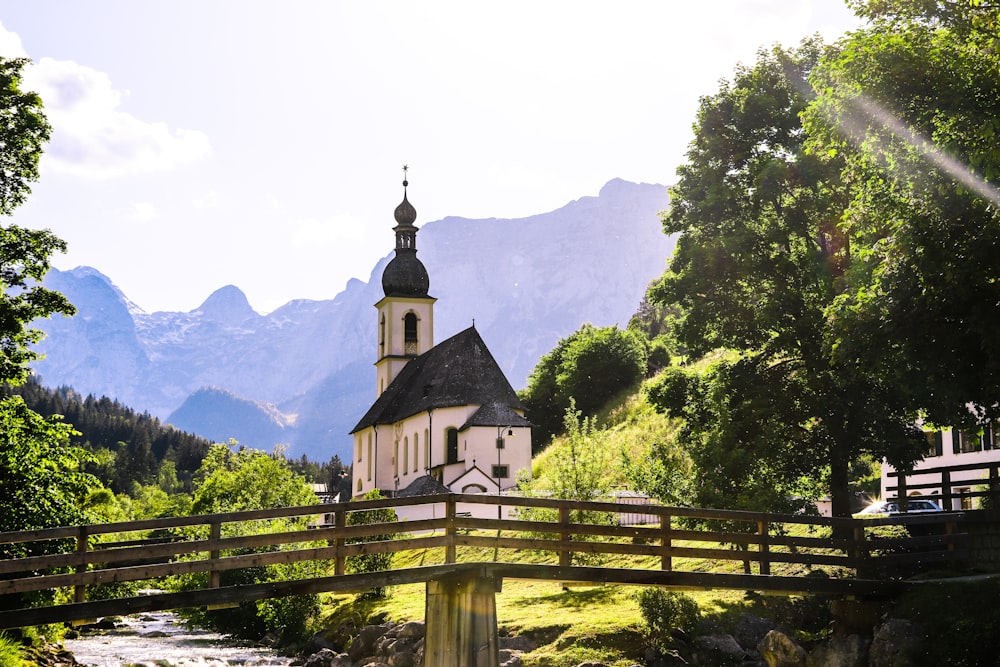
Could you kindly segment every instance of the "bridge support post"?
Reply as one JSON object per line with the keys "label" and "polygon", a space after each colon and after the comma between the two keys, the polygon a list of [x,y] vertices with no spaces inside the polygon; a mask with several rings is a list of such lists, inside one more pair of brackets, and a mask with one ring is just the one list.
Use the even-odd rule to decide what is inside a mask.
{"label": "bridge support post", "polygon": [[501,580],[478,571],[468,572],[459,572],[437,579],[428,581],[426,586],[424,667],[499,667],[499,656],[495,593],[501,589]]}

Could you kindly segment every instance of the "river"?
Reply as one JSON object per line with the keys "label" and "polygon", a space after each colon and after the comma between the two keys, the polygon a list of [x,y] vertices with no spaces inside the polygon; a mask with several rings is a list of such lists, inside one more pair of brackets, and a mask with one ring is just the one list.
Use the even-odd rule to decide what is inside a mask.
{"label": "river", "polygon": [[92,632],[64,642],[65,648],[73,653],[80,664],[99,667],[124,667],[130,665],[146,665],[160,667],[277,667],[289,665],[293,658],[281,656],[269,649],[249,644],[242,644],[217,633],[187,627],[174,615],[167,612],[155,612],[122,618],[118,628],[112,630]]}

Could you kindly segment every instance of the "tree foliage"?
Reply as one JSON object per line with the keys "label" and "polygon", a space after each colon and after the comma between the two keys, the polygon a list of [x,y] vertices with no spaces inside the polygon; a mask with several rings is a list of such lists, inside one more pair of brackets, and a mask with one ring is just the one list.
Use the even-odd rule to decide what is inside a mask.
{"label": "tree foliage", "polygon": [[852,366],[848,370],[833,352],[837,344],[827,310],[849,287],[852,242],[840,222],[852,189],[840,176],[844,163],[836,154],[817,156],[808,150],[800,116],[813,98],[807,78],[827,52],[818,40],[805,40],[798,49],[761,51],[754,66],[739,66],[732,82],[722,81],[719,93],[702,98],[687,164],[678,169],[679,181],[671,191],[671,209],[664,219],[665,232],[681,234],[669,270],[653,291],[656,298],[684,308],[677,337],[695,356],[720,348],[736,351],[735,359],[710,366],[700,379],[679,372],[668,375],[650,397],[664,409],[687,419],[682,436],[696,451],[702,502],[755,505],[755,509],[786,509],[784,498],[804,480],[827,472],[836,514],[849,514],[848,469],[851,460],[864,453],[887,457],[904,467],[921,453],[920,433],[914,425],[917,414],[882,377]]}
{"label": "tree foliage", "polygon": [[[24,530],[96,522],[100,516],[88,510],[101,487],[98,480],[81,469],[87,457],[84,451],[69,444],[73,429],[56,417],[44,418],[30,409],[20,397],[10,396],[0,399],[0,531]],[[32,321],[59,313],[70,315],[75,310],[64,296],[39,285],[50,267],[50,254],[65,250],[65,243],[46,230],[30,230],[10,225],[0,227],[0,383],[22,384],[29,375],[28,363],[39,356],[31,347],[42,338],[42,331],[29,327]],[[38,179],[38,160],[51,131],[37,94],[20,90],[21,74],[27,60],[0,58],[0,214],[10,215],[30,192],[29,183]],[[63,542],[42,542],[14,554],[14,547],[3,547],[5,556],[23,556],[72,549],[74,545]],[[24,600],[5,599],[0,604],[24,604]]]}
{"label": "tree foliage", "polygon": [[[216,444],[211,447],[195,477],[196,484],[192,507],[193,514],[254,510],[315,504],[319,500],[302,477],[292,472],[284,458],[253,449],[240,448],[235,451],[226,445]],[[190,610],[186,612],[194,622],[208,625],[221,631],[249,638],[258,638],[269,632],[279,633],[285,642],[301,640],[307,634],[311,621],[319,611],[319,601],[317,595],[304,595],[240,603],[238,608],[219,610]],[[220,576],[221,586],[254,584],[326,575],[327,564],[322,562],[306,562],[273,565],[225,571]],[[304,528],[309,517],[272,520],[264,527],[259,522],[225,524],[225,537],[268,531],[279,532]],[[203,587],[205,574],[191,576],[181,587]],[[228,555],[285,549],[286,544],[223,554]]]}
{"label": "tree foliage", "polygon": [[[368,553],[348,557],[346,563],[348,570],[357,573],[368,573],[389,570],[392,566],[394,553]],[[398,518],[394,509],[390,507],[350,512],[347,517],[347,526],[382,524],[389,524],[397,522]],[[356,543],[372,541],[384,541],[396,538],[395,532],[377,535],[354,538],[348,538],[347,543]],[[387,587],[378,586],[372,588],[366,593],[366,597],[377,598],[386,597]],[[378,500],[382,498],[381,493],[378,489],[373,489],[362,497],[362,500]]]}
{"label": "tree foliage", "polygon": [[29,183],[38,180],[38,165],[43,149],[51,134],[51,128],[42,110],[42,100],[36,93],[21,90],[22,72],[29,61],[24,58],[0,58],[0,214],[9,215],[24,202],[30,191]]}
{"label": "tree foliage", "polygon": [[622,330],[615,326],[599,328],[589,324],[585,324],[573,334],[561,340],[553,350],[542,357],[530,376],[528,386],[521,394],[528,416],[536,426],[533,435],[533,442],[544,445],[559,431],[571,399],[583,414],[592,415],[616,394],[640,380],[646,372],[648,353],[646,343],[642,335],[634,330]]}
{"label": "tree foliage", "polygon": [[284,459],[261,451],[242,447],[234,451],[228,445],[216,444],[211,447],[195,477],[197,485],[193,495],[192,513],[201,514],[300,506],[315,504],[319,501],[303,477],[294,474]]}
{"label": "tree foliage", "polygon": [[828,314],[835,325],[836,363],[859,372],[874,372],[901,389],[929,422],[974,428],[1000,418],[1000,342],[995,333],[1000,325],[1000,258],[996,249],[1000,239],[1000,116],[1000,8],[994,3],[965,1],[874,0],[854,3],[874,24],[844,40],[839,51],[819,65],[813,79],[819,95],[804,119],[814,153],[843,156],[842,179],[855,183],[842,225],[851,234],[854,253],[849,289],[840,295]]}
{"label": "tree foliage", "polygon": [[[851,5],[872,23],[846,36],[832,49],[809,39],[798,50],[761,52],[755,65],[738,69],[732,82],[723,82],[719,92],[702,100],[688,162],[680,169],[664,231],[682,233],[668,274],[654,290],[657,299],[684,307],[678,338],[696,354],[719,348],[736,351],[736,357],[711,367],[702,378],[666,377],[655,393],[664,409],[684,412],[692,442],[722,445],[712,461],[747,473],[775,463],[785,484],[818,472],[803,451],[824,462],[837,515],[849,512],[847,470],[858,459],[885,457],[898,468],[909,468],[924,452],[916,422],[970,426],[1000,419],[1000,343],[994,333],[1000,323],[1000,254],[996,253],[1000,230],[1000,150],[999,7],[983,1],[857,0]],[[700,406],[677,403],[684,397],[705,402]]]}
{"label": "tree foliage", "polygon": [[74,428],[56,417],[46,419],[29,409],[20,397],[8,397],[0,400],[0,502],[3,510],[0,514],[0,532],[92,523],[96,518],[87,509],[89,495],[101,488],[97,479],[82,470],[88,458],[86,451],[71,446],[69,440]]}

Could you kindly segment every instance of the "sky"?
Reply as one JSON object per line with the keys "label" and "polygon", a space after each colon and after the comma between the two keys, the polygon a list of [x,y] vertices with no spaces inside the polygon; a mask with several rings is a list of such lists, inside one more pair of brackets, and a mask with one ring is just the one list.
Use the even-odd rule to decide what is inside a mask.
{"label": "sky", "polygon": [[333,299],[352,277],[367,280],[375,263],[394,248],[392,212],[402,197],[403,164],[408,165],[408,196],[421,224],[448,216],[515,218],[551,211],[583,196],[593,196],[611,179],[670,184],[690,142],[699,97],[717,92],[720,79],[731,78],[737,63],[752,64],[759,48],[793,44],[816,32],[831,41],[861,24],[840,0],[712,0],[697,2],[581,0],[436,1],[244,0],[33,0],[0,7],[0,56],[31,58],[22,87],[40,93],[53,131],[28,201],[6,223],[51,230],[68,243],[68,252],[52,258],[59,270],[88,265],[102,272],[145,312],[195,310],[216,288],[237,285],[263,315],[294,299]]}

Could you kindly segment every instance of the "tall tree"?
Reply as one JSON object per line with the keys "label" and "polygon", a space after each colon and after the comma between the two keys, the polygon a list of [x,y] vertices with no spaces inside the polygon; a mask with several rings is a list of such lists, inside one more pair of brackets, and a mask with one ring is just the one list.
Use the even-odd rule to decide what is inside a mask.
{"label": "tall tree", "polygon": [[[8,396],[0,399],[0,530],[34,529],[96,521],[96,517],[86,510],[88,497],[101,486],[95,478],[80,469],[87,453],[68,444],[73,429],[56,417],[44,418],[28,408],[21,396]],[[69,315],[75,310],[63,295],[39,286],[50,265],[50,254],[66,249],[64,243],[47,230],[38,231],[0,225],[0,383],[22,384],[29,375],[27,364],[39,355],[29,347],[42,338],[42,331],[30,327],[31,321],[57,313]],[[50,131],[38,95],[20,90],[21,75],[26,59],[0,59],[0,214],[10,215],[30,191],[28,184],[38,178],[38,161]],[[40,544],[16,555],[71,548],[72,544]],[[4,597],[0,605],[21,605],[22,601]]]}
{"label": "tall tree", "polygon": [[835,350],[837,364],[846,371],[878,374],[901,389],[927,421],[971,428],[1000,419],[1000,266],[1000,114],[1000,4],[978,0],[870,0],[851,3],[873,24],[843,40],[841,50],[818,67],[814,79],[819,96],[805,117],[814,152],[843,156],[843,178],[855,184],[842,226],[852,232],[854,252],[849,289],[839,296],[829,314],[839,343]]}
{"label": "tall tree", "polygon": [[[780,482],[779,495],[796,491],[802,478],[827,477],[836,515],[849,515],[848,465],[863,452],[909,464],[919,454],[920,434],[913,424],[917,413],[907,409],[895,389],[875,374],[842,373],[833,350],[826,310],[845,289],[853,255],[850,240],[840,223],[852,190],[840,177],[842,162],[834,153],[819,157],[807,151],[800,115],[812,98],[808,77],[826,51],[816,39],[804,41],[798,49],[761,51],[755,65],[739,67],[732,82],[723,81],[719,93],[702,98],[687,163],[678,169],[679,181],[671,190],[671,207],[663,220],[665,232],[680,234],[668,272],[654,290],[655,299],[681,305],[685,314],[678,327],[678,339],[695,356],[720,348],[736,352],[732,360],[711,366],[702,382],[682,381],[675,374],[654,400],[669,413],[688,417],[685,432],[704,473],[722,469],[739,479]],[[714,413],[716,419],[698,419],[693,410]]]}
{"label": "tall tree", "polygon": [[[29,322],[58,313],[70,315],[76,312],[65,296],[38,285],[50,267],[50,257],[55,251],[65,252],[65,243],[47,230],[30,230],[11,225],[0,228],[0,382],[22,383],[28,375],[27,364],[38,356],[29,346],[39,341],[43,334],[40,330],[28,327]],[[28,61],[22,58],[8,59],[0,58],[0,214],[9,215],[22,203],[30,192],[29,184],[38,179],[38,164],[44,143],[49,139],[51,129],[42,111],[42,101],[36,93],[21,90],[22,70]]]}

